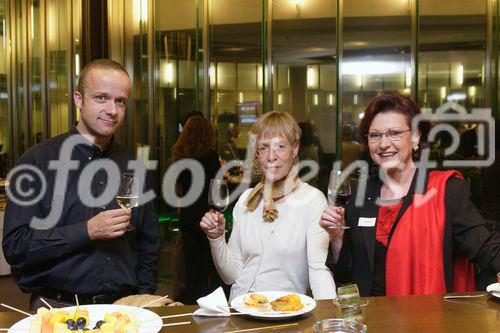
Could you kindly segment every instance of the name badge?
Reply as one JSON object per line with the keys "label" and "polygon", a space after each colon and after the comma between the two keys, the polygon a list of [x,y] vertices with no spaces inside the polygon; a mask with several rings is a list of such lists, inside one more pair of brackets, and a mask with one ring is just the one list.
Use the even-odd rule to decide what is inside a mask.
{"label": "name badge", "polygon": [[376,218],[374,218],[360,217],[358,222],[358,226],[361,227],[374,227],[376,222]]}

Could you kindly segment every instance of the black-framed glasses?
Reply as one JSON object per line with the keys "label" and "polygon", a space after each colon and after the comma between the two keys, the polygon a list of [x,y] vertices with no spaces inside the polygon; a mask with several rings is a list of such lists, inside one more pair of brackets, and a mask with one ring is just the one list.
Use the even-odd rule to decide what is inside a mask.
{"label": "black-framed glasses", "polygon": [[368,141],[368,142],[377,143],[381,141],[383,136],[385,135],[390,141],[397,141],[401,139],[403,135],[407,132],[410,132],[411,130],[398,131],[396,130],[388,130],[388,131],[380,133],[381,132],[371,132],[365,135]]}

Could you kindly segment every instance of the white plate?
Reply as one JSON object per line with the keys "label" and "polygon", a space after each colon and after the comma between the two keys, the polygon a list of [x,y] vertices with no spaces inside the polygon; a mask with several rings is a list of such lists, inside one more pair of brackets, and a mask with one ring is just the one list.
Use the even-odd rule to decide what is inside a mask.
{"label": "white plate", "polygon": [[[104,315],[107,313],[111,313],[117,311],[130,313],[141,322],[141,326],[139,328],[139,333],[155,333],[159,331],[163,323],[160,317],[156,314],[148,310],[131,306],[104,304],[97,304],[95,305],[82,305],[81,308],[86,308],[89,312],[90,324],[86,327],[93,328],[96,322],[104,319]],[[28,332],[32,318],[33,317],[28,317],[19,321],[12,326],[8,332],[11,333]],[[74,307],[61,308],[70,311],[74,310],[76,308]]]}
{"label": "white plate", "polygon": [[[303,314],[308,313],[316,307],[316,303],[311,297],[296,293],[301,299],[301,301],[304,306],[301,310],[296,311],[278,312],[274,312],[272,309],[268,311],[264,312],[260,311],[253,307],[249,307],[244,304],[243,299],[247,294],[239,296],[232,300],[231,305],[236,311],[247,314],[254,317],[266,319],[281,319],[285,318],[298,316]],[[278,298],[293,293],[288,291],[264,291],[260,292],[255,292],[268,297],[270,302]]]}
{"label": "white plate", "polygon": [[492,292],[492,296],[499,298],[500,298],[500,284],[498,283],[495,283],[488,285],[486,289],[487,292]]}

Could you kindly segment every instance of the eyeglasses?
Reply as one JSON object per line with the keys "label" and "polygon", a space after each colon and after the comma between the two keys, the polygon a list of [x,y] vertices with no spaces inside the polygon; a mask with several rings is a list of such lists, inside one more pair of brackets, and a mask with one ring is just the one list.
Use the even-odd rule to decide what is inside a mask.
{"label": "eyeglasses", "polygon": [[257,152],[259,155],[266,156],[269,154],[271,149],[276,153],[278,154],[282,154],[286,152],[288,149],[288,147],[284,144],[276,144],[271,146],[267,145],[261,145],[257,147]]}
{"label": "eyeglasses", "polygon": [[377,132],[371,132],[367,134],[366,135],[367,140],[372,143],[377,143],[381,141],[383,136],[385,135],[390,141],[397,141],[401,139],[403,135],[407,132],[410,132],[411,130],[398,131],[394,130],[389,130],[389,131],[381,133]]}

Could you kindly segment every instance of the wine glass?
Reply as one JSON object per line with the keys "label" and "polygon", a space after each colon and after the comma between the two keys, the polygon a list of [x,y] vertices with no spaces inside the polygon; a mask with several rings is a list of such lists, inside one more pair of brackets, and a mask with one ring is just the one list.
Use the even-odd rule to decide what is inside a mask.
{"label": "wine glass", "polygon": [[[229,195],[228,186],[226,181],[221,179],[211,179],[209,185],[208,200],[208,204],[211,212],[216,212],[219,216],[219,220],[222,212],[226,210],[229,204]],[[217,227],[208,231],[211,233],[216,233],[221,234],[226,231],[222,228]]]}
{"label": "wine glass", "polygon": [[[345,179],[342,179],[342,171],[336,170],[331,171],[328,186],[328,199],[329,203],[339,207],[343,207],[347,204],[351,197],[351,188],[349,178],[349,176],[345,177]],[[347,229],[350,227],[343,225],[339,224],[336,226],[329,227],[335,229],[335,228],[342,229]]]}
{"label": "wine glass", "polygon": [[[120,177],[120,183],[118,191],[116,197],[116,201],[119,206],[124,209],[130,209],[138,206],[139,196],[138,181],[133,173],[122,173]],[[130,223],[127,228],[128,231],[133,230],[134,226]]]}

